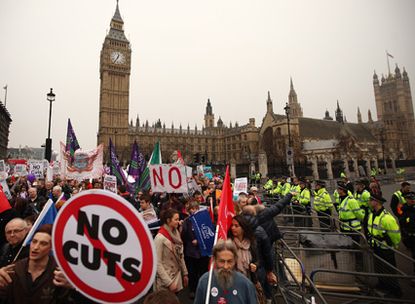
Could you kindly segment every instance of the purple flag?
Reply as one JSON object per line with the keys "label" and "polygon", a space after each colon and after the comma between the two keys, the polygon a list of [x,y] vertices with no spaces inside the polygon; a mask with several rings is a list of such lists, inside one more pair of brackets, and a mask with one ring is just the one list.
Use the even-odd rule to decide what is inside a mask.
{"label": "purple flag", "polygon": [[129,166],[128,175],[133,177],[136,181],[138,176],[139,177],[140,174],[138,165],[139,157],[139,150],[137,142],[135,141],[133,145],[130,164]]}
{"label": "purple flag", "polygon": [[116,155],[114,146],[113,146],[111,138],[109,140],[109,144],[110,164],[110,174],[116,176],[118,184],[127,185],[127,179],[124,174],[119,164],[119,162]]}
{"label": "purple flag", "polygon": [[73,162],[74,158],[75,151],[79,149],[80,149],[80,147],[73,129],[70,119],[68,117],[67,135],[66,139],[66,143],[65,152],[69,152],[71,158],[71,162]]}

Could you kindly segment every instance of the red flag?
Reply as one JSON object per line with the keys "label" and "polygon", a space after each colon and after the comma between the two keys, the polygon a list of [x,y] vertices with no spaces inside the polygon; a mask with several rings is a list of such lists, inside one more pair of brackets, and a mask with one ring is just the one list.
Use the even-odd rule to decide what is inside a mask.
{"label": "red flag", "polygon": [[9,209],[11,209],[11,206],[5,194],[1,185],[0,186],[0,213],[1,213]]}
{"label": "red flag", "polygon": [[218,219],[217,223],[219,227],[218,232],[218,239],[227,240],[227,233],[232,223],[232,219],[235,215],[234,207],[233,202],[233,197],[230,182],[229,170],[229,166],[227,166],[226,171],[222,192],[219,208],[218,215]]}
{"label": "red flag", "polygon": [[185,163],[181,153],[180,150],[177,150],[177,159],[176,164],[185,165]]}

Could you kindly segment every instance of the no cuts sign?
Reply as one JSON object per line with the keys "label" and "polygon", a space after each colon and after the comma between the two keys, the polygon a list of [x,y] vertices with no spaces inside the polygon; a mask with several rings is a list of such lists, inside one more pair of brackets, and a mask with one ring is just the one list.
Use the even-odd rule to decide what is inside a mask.
{"label": "no cuts sign", "polygon": [[82,192],[68,201],[60,210],[53,229],[53,247],[57,263],[68,279],[81,293],[95,301],[110,303],[128,303],[136,300],[145,295],[153,283],[156,271],[157,261],[153,240],[150,232],[141,215],[135,210],[131,204],[116,194],[102,190],[90,190]]}

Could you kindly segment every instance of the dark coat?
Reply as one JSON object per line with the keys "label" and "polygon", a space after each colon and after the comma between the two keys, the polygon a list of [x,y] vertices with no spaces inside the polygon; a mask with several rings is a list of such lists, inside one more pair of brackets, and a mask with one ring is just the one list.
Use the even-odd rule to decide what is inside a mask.
{"label": "dark coat", "polygon": [[[17,245],[18,246],[12,247],[8,242],[1,247],[0,252],[0,267],[3,267],[8,265],[12,263],[15,257],[19,251],[21,247],[21,244]],[[30,246],[25,246],[21,251],[18,257],[18,260],[20,260],[28,257],[29,255]]]}
{"label": "dark coat", "polygon": [[260,226],[258,226],[255,230],[256,243],[257,257],[257,263],[260,267],[264,267],[267,272],[269,272],[273,270],[272,248],[269,236],[268,235],[264,228]]}
{"label": "dark coat", "polygon": [[0,214],[0,246],[3,246],[7,241],[5,235],[5,227],[10,220],[19,216],[14,208],[11,209],[6,210]]}
{"label": "dark coat", "polygon": [[181,234],[184,246],[184,253],[185,257],[191,257],[197,259],[201,258],[201,253],[198,245],[194,245],[193,246],[192,241],[197,239],[195,235],[192,223],[190,219],[186,218],[183,223],[182,229],[182,233]]}
{"label": "dark coat", "polygon": [[12,276],[12,283],[6,287],[7,301],[6,303],[15,304],[45,304],[62,302],[63,298],[69,294],[69,290],[56,287],[53,283],[53,272],[57,266],[53,258],[50,258],[44,272],[33,283],[30,275],[28,272],[28,258],[16,262],[15,267],[15,272]]}
{"label": "dark coat", "polygon": [[260,225],[266,232],[269,238],[270,238],[271,244],[282,237],[282,236],[275,221],[274,222],[274,217],[281,213],[285,207],[290,203],[292,196],[290,193],[276,203],[269,207],[267,207],[255,216],[248,215],[244,215],[249,222],[251,226],[254,230]]}

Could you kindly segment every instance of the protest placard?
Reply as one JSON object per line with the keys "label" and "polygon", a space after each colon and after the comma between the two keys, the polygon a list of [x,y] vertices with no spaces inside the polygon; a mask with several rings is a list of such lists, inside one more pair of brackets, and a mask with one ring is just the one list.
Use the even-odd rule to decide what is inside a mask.
{"label": "protest placard", "polygon": [[149,168],[150,173],[151,187],[153,192],[181,193],[188,192],[186,176],[187,177],[186,171],[186,167],[181,165],[169,164],[160,164],[158,165],[150,165]]}
{"label": "protest placard", "polygon": [[44,161],[42,160],[34,160],[32,159],[28,161],[29,173],[33,174],[36,178],[43,178],[44,176]]}
{"label": "protest placard", "polygon": [[14,174],[18,175],[19,176],[27,176],[28,172],[27,173],[27,168],[26,164],[16,164],[14,168]]}
{"label": "protest placard", "polygon": [[117,193],[117,183],[116,176],[110,175],[105,175],[104,177],[103,186],[104,190],[110,191],[114,193]]}
{"label": "protest placard", "polygon": [[140,213],[129,203],[119,196],[108,191],[100,190],[86,190],[71,198],[60,210],[53,226],[53,248],[57,263],[71,284],[80,292],[89,298],[100,303],[132,303],[145,295],[152,285],[156,274],[157,259],[152,236]]}
{"label": "protest placard", "polygon": [[234,187],[233,196],[236,197],[242,192],[247,193],[248,189],[248,181],[247,177],[243,177],[241,178],[236,178],[234,182]]}

